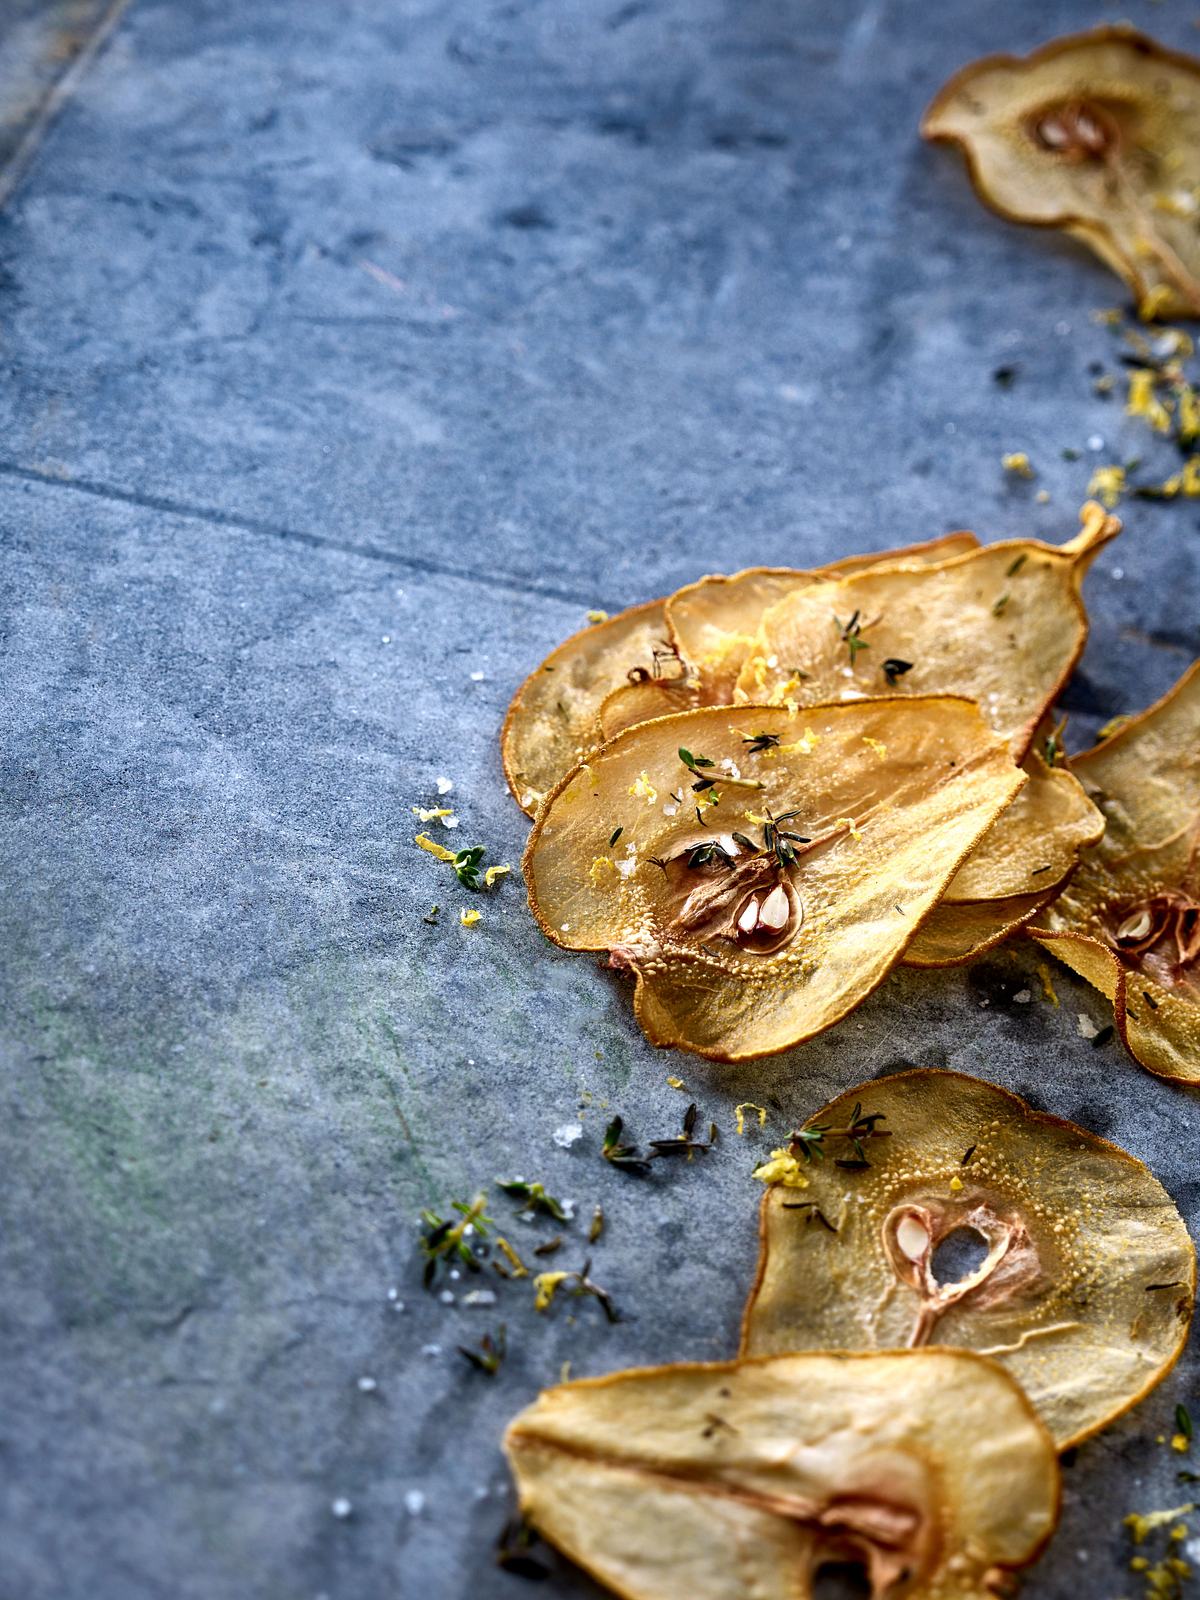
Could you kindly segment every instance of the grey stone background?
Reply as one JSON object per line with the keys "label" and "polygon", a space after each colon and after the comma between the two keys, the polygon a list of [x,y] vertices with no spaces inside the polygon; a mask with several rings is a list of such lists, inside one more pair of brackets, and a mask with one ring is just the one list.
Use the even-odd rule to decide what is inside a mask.
{"label": "grey stone background", "polygon": [[[969,525],[985,536],[1069,536],[1092,464],[1144,452],[1146,432],[1092,394],[1089,361],[1111,362],[1112,337],[1088,313],[1124,299],[1119,285],[1070,242],[1009,227],[979,207],[953,154],[921,146],[915,124],[932,90],[962,61],[1118,15],[1080,1],[814,0],[135,0],[119,19],[101,4],[10,4],[0,22],[9,160],[37,96],[71,58],[57,30],[117,23],[43,134],[0,220],[0,522],[3,635],[0,951],[0,1595],[5,1600],[446,1600],[523,1594],[490,1560],[507,1504],[501,1426],[569,1359],[574,1374],[730,1352],[755,1253],[753,1161],[767,1140],[843,1086],[910,1061],[976,1071],[1117,1140],[1153,1165],[1194,1224],[1200,1207],[1194,1099],[1079,1036],[1078,1014],[1106,1021],[1104,1002],[1057,967],[1054,1010],[1021,948],[949,974],[898,974],[844,1025],[791,1055],[737,1070],[653,1052],[637,1033],[621,981],[542,943],[512,877],[485,901],[479,928],[457,925],[465,894],[410,841],[439,774],[453,778],[462,839],[515,863],[526,825],[502,787],[496,731],[518,680],[594,606],[619,608],[716,568],[817,561]],[[504,1285],[492,1311],[445,1304],[421,1291],[415,1214],[517,1170],[609,1218],[593,1267],[628,1317],[610,1328],[589,1301],[534,1317],[528,1284]],[[1087,582],[1094,634],[1067,700],[1073,742],[1166,689],[1197,651],[1197,512],[1137,503]],[[1194,1379],[1188,1363],[1137,1413],[1082,1450],[1067,1471],[1064,1527],[1026,1589],[1037,1600],[1133,1595],[1121,1514],[1178,1501],[1175,1457],[1154,1443]],[[641,1138],[673,1131],[684,1106],[671,1072],[722,1126],[716,1152],[638,1185],[598,1160],[602,1123],[618,1109]],[[1193,7],[1130,0],[1133,20],[1179,46],[1200,45]],[[453,1352],[504,1319],[513,1350],[492,1383]],[[772,1108],[767,1135],[733,1133],[732,1105],[749,1098]],[[998,458],[1020,448],[1035,459],[1037,484],[1007,482]],[[543,1594],[595,1593],[561,1563]],[[551,1135],[582,1108],[583,1140],[564,1151]],[[1001,362],[1021,367],[1011,390],[990,379]],[[560,1262],[582,1258],[578,1222]]]}

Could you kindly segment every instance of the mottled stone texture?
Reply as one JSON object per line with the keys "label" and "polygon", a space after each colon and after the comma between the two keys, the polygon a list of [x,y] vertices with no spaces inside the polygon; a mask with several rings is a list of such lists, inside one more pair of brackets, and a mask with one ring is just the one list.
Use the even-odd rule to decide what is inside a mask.
{"label": "mottled stone texture", "polygon": [[[915,124],[932,89],[964,59],[1095,21],[1081,0],[816,5],[812,0],[261,0],[136,0],[44,141],[0,224],[0,523],[3,632],[0,1035],[0,1593],[4,1600],[479,1600],[524,1592],[489,1563],[507,1500],[497,1437],[506,1418],[556,1374],[731,1352],[756,1245],[752,1160],[767,1136],[733,1134],[732,1105],[760,1100],[778,1131],[838,1088],[907,1061],[974,1070],[1119,1141],[1151,1163],[1193,1221],[1200,1209],[1195,1101],[1079,1035],[1078,1014],[1105,1021],[1104,1003],[1058,968],[1056,1010],[1023,949],[950,974],[898,974],[849,1021],[793,1055],[733,1071],[647,1048],[619,979],[543,944],[510,877],[469,932],[456,921],[466,895],[409,841],[439,773],[454,779],[461,839],[515,862],[526,826],[502,787],[495,734],[517,681],[586,611],[647,598],[713,567],[819,560],[967,525],[987,536],[1070,533],[1092,462],[1143,453],[1145,434],[1091,392],[1088,362],[1108,358],[1111,335],[1088,315],[1122,296],[1105,271],[1071,243],[1006,226],[977,205],[955,156],[921,146]],[[609,1216],[593,1269],[628,1315],[612,1328],[587,1301],[536,1319],[527,1284],[500,1284],[496,1309],[449,1307],[421,1291],[415,1213],[517,1170]],[[1094,637],[1068,699],[1074,740],[1163,691],[1197,651],[1197,513],[1141,503],[1088,580]],[[1190,1366],[1068,1467],[1064,1529],[1027,1588],[1036,1600],[1128,1592],[1121,1512],[1177,1500],[1176,1459],[1153,1442],[1193,1380]],[[686,1103],[669,1072],[722,1124],[716,1152],[639,1184],[599,1163],[599,1133],[611,1107],[642,1137],[672,1131]],[[505,1319],[513,1351],[492,1383],[453,1352]],[[1187,8],[1134,4],[1137,18],[1179,45],[1197,42]],[[1006,482],[998,458],[1013,449],[1034,457],[1036,484]],[[582,1103],[585,1135],[567,1151],[551,1135]],[[562,1566],[542,1593],[594,1592]],[[511,1223],[525,1248],[548,1228]],[[559,1261],[582,1258],[578,1223]]]}

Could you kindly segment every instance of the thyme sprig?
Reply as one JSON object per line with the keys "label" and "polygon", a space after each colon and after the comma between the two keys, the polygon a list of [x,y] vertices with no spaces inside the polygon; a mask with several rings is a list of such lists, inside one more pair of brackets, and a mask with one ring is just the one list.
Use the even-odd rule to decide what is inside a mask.
{"label": "thyme sprig", "polygon": [[699,1140],[694,1137],[699,1114],[697,1105],[691,1102],[684,1115],[681,1133],[666,1139],[651,1140],[650,1145],[654,1157],[667,1157],[681,1155],[691,1160],[696,1151],[704,1152],[712,1148],[718,1137],[718,1129],[715,1122],[711,1123],[707,1142]]}
{"label": "thyme sprig", "polygon": [[421,1211],[421,1220],[426,1230],[419,1243],[426,1263],[423,1278],[426,1289],[431,1286],[436,1275],[438,1263],[456,1260],[473,1272],[481,1271],[480,1262],[470,1242],[472,1238],[484,1239],[494,1222],[486,1213],[487,1195],[482,1190],[469,1202],[453,1200],[450,1208],[458,1213],[459,1219],[443,1218],[430,1208]]}
{"label": "thyme sprig", "polygon": [[845,624],[834,613],[834,621],[839,631],[839,637],[847,646],[849,654],[849,662],[853,666],[858,652],[870,648],[869,641],[861,637],[862,628],[867,625],[861,619],[860,609],[856,609]]}
{"label": "thyme sprig", "polygon": [[854,1159],[834,1158],[834,1164],[848,1170],[858,1170],[869,1165],[864,1148],[865,1142],[871,1139],[892,1137],[890,1130],[880,1129],[877,1124],[887,1119],[885,1113],[863,1113],[861,1102],[856,1104],[846,1127],[836,1128],[830,1125],[820,1125],[793,1130],[790,1147],[793,1156],[802,1156],[810,1163],[823,1159],[828,1154],[827,1143],[836,1140],[846,1141],[854,1152]]}
{"label": "thyme sprig", "polygon": [[533,1214],[542,1213],[564,1222],[570,1219],[561,1202],[549,1194],[541,1183],[519,1178],[504,1180],[496,1178],[497,1185],[507,1196],[522,1200],[523,1204],[519,1208],[519,1212]]}
{"label": "thyme sprig", "polygon": [[717,1124],[711,1123],[707,1140],[697,1139],[696,1131],[699,1114],[697,1104],[691,1103],[685,1112],[680,1133],[669,1137],[649,1140],[647,1152],[643,1155],[636,1144],[623,1141],[624,1120],[618,1115],[611,1120],[605,1132],[601,1149],[602,1156],[612,1164],[635,1175],[644,1176],[650,1172],[652,1161],[683,1155],[690,1161],[696,1151],[704,1152],[712,1148],[718,1137]]}
{"label": "thyme sprig", "polygon": [[575,1297],[587,1296],[593,1298],[600,1304],[609,1323],[619,1323],[622,1319],[611,1294],[590,1277],[591,1261],[588,1257],[579,1269],[542,1274],[535,1281],[537,1295],[536,1306],[539,1311],[546,1311],[559,1293]]}
{"label": "thyme sprig", "polygon": [[480,874],[486,850],[482,845],[464,849],[456,853],[453,859],[452,866],[456,876],[463,886],[472,890],[478,890]]}
{"label": "thyme sprig", "polygon": [[733,857],[721,844],[718,840],[711,840],[692,847],[688,854],[686,864],[688,868],[693,869],[712,864],[717,861],[726,866],[733,864]]}
{"label": "thyme sprig", "polygon": [[[693,792],[700,793],[714,789],[718,783],[745,788],[760,789],[764,786],[760,780],[739,777],[727,770],[717,770],[715,762],[710,758],[695,755],[685,748],[679,746],[678,755],[681,761],[692,774],[695,780],[691,785]],[[715,796],[705,803],[715,804],[718,800]],[[701,769],[713,769],[711,775]]]}
{"label": "thyme sprig", "polygon": [[456,1346],[458,1353],[464,1357],[472,1367],[490,1377],[494,1377],[498,1373],[507,1353],[506,1325],[501,1323],[495,1334],[485,1333],[480,1341],[478,1351],[460,1344]]}
{"label": "thyme sprig", "polygon": [[780,866],[785,868],[794,864],[798,856],[793,845],[811,843],[811,838],[785,830],[782,825],[795,819],[801,814],[797,809],[775,817],[769,810],[764,828],[764,850],[769,854],[774,853]]}

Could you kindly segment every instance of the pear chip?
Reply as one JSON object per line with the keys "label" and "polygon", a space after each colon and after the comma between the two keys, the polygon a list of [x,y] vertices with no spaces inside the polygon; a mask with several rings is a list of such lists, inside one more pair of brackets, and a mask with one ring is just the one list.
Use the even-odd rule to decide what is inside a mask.
{"label": "pear chip", "polygon": [[510,705],[501,735],[502,762],[509,788],[523,810],[532,817],[546,792],[597,744],[597,715],[605,696],[627,681],[630,672],[652,678],[657,670],[677,677],[680,664],[662,659],[664,651],[670,655],[662,600],[630,608],[575,634],[562,643],[523,681]]}
{"label": "pear chip", "polygon": [[[810,1139],[819,1131],[824,1157],[803,1165],[804,1189],[772,1186],[762,1198],[758,1275],[743,1316],[743,1355],[821,1348],[884,1349],[933,1345],[974,1350],[997,1359],[1022,1386],[1061,1450],[1090,1436],[1137,1402],[1170,1371],[1186,1343],[1195,1294],[1195,1252],[1182,1219],[1164,1188],[1136,1158],[1076,1125],[1033,1111],[1015,1095],[953,1071],[915,1070],[862,1085],[833,1100],[806,1125]],[[935,1253],[944,1240],[976,1234],[980,1263],[957,1280],[940,1281]],[[859,1141],[866,1164],[837,1165],[837,1157],[854,1152],[843,1130],[866,1115],[880,1132]],[[830,1226],[810,1226],[813,1206]]]}
{"label": "pear chip", "polygon": [[[805,704],[877,694],[960,694],[977,701],[991,725],[1009,741],[1017,761],[1026,754],[1040,719],[1066,681],[1083,648],[1088,626],[1079,586],[1097,551],[1120,531],[1120,523],[1091,502],[1083,508],[1082,532],[1062,547],[1031,540],[1004,541],[925,568],[881,567],[797,589],[764,614],[752,652],[743,664],[735,697],[743,702]],[[897,659],[913,663],[912,669],[885,686],[886,662]]]}
{"label": "pear chip", "polygon": [[1200,315],[1200,240],[1197,192],[1200,180],[1200,60],[1168,49],[1129,27],[1117,25],[1055,40],[1023,59],[999,54],[964,67],[940,90],[923,117],[922,132],[927,139],[953,143],[963,150],[975,191],[989,207],[1011,221],[1062,229],[1090,247],[1131,289],[1144,316],[1193,317]]}
{"label": "pear chip", "polygon": [[513,1421],[504,1442],[518,1485],[522,1512],[541,1535],[626,1600],[810,1600],[816,1575],[831,1562],[852,1562],[866,1569],[872,1596],[906,1600],[993,1600],[1008,1574],[1034,1561],[1058,1522],[1060,1483],[1054,1445],[1019,1388],[995,1363],[963,1352],[926,1351],[879,1355],[791,1354],[768,1359],[641,1369],[551,1387]]}
{"label": "pear chip", "polygon": [[1160,702],[1128,721],[1106,741],[1072,760],[1072,769],[1098,803],[1108,822],[1103,838],[1084,852],[1078,872],[1029,933],[1114,1002],[1114,1022],[1131,1054],[1154,1074],[1192,1082],[1200,1081],[1200,666],[1197,662]]}
{"label": "pear chip", "polygon": [[[706,708],[639,724],[615,738],[550,792],[532,831],[523,862],[531,907],[546,936],[566,949],[610,951],[610,964],[636,974],[636,1017],[653,1044],[685,1047],[717,1060],[735,1061],[782,1050],[830,1026],[882,982],[970,849],[1027,780],[973,703],[945,695],[810,706],[801,716],[782,708]],[[620,849],[607,848],[618,824]]]}

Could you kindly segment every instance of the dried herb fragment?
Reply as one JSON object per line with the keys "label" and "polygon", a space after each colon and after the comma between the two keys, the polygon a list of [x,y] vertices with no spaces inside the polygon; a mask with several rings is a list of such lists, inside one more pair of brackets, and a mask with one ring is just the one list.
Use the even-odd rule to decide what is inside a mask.
{"label": "dried herb fragment", "polygon": [[551,1577],[551,1568],[532,1553],[533,1548],[541,1542],[537,1533],[524,1518],[518,1517],[508,1522],[501,1531],[495,1550],[495,1563],[509,1574],[534,1581],[543,1581]]}
{"label": "dried herb fragment", "polygon": [[602,1157],[612,1164],[634,1175],[643,1176],[650,1172],[650,1160],[640,1155],[636,1145],[622,1142],[623,1120],[619,1115],[612,1118],[605,1131],[601,1149]]}
{"label": "dried herb fragment", "polygon": [[757,754],[777,747],[780,743],[780,735],[768,732],[760,732],[750,736],[744,736],[742,741],[747,747],[747,754]]}
{"label": "dried herb fragment", "polygon": [[585,1260],[581,1268],[570,1271],[558,1271],[541,1274],[534,1280],[536,1292],[535,1309],[543,1313],[548,1309],[560,1292],[574,1297],[589,1297],[595,1299],[600,1305],[608,1322],[614,1324],[622,1320],[610,1293],[595,1282],[590,1276],[591,1258]]}
{"label": "dried herb fragment", "polygon": [[559,1234],[535,1246],[532,1253],[536,1256],[543,1257],[556,1253],[563,1245],[563,1236]]}
{"label": "dried herb fragment", "polygon": [[507,1351],[506,1326],[501,1323],[495,1334],[485,1333],[480,1340],[478,1351],[463,1345],[457,1345],[456,1349],[475,1369],[493,1378],[499,1370],[505,1358]]}
{"label": "dried herb fragment", "polygon": [[509,1197],[522,1200],[523,1204],[518,1208],[521,1212],[546,1214],[559,1221],[569,1220],[566,1212],[560,1202],[548,1193],[540,1182],[532,1182],[519,1177],[508,1180],[496,1180],[498,1187]]}
{"label": "dried herb fragment", "polygon": [[469,1202],[453,1200],[450,1207],[459,1214],[459,1220],[444,1219],[431,1209],[422,1209],[421,1220],[426,1230],[419,1243],[425,1260],[424,1283],[427,1288],[433,1283],[438,1263],[455,1259],[473,1273],[482,1269],[470,1242],[472,1238],[484,1239],[494,1222],[486,1213],[487,1195],[482,1190]]}
{"label": "dried herb fragment", "polygon": [[486,853],[485,847],[479,846],[461,850],[455,854],[452,865],[456,876],[461,884],[468,889],[475,890],[479,889],[479,877],[483,859]]}
{"label": "dried herb fragment", "polygon": [[709,1136],[706,1142],[697,1140],[694,1136],[699,1113],[696,1103],[691,1103],[684,1115],[681,1134],[668,1138],[651,1140],[650,1144],[654,1157],[684,1156],[690,1161],[696,1151],[704,1152],[712,1148],[718,1137],[718,1130],[715,1122],[710,1123]]}
{"label": "dried herb fragment", "polygon": [[605,1226],[605,1215],[601,1204],[596,1204],[588,1231],[588,1241],[593,1244],[600,1238]]}
{"label": "dried herb fragment", "polygon": [[889,685],[894,686],[900,678],[912,669],[914,663],[895,657],[888,657],[882,664],[882,670]]}

